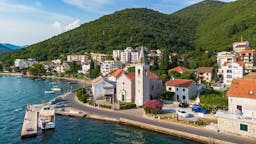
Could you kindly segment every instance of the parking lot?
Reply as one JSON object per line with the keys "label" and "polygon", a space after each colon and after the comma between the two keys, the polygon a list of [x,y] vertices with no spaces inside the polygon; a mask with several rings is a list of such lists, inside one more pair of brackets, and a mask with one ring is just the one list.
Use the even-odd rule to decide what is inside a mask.
{"label": "parking lot", "polygon": [[189,119],[194,120],[200,118],[215,119],[217,119],[215,115],[211,114],[205,114],[193,112],[191,106],[192,108],[192,105],[188,105],[190,106],[186,108],[182,108],[178,106],[180,104],[177,102],[173,102],[175,103],[168,104],[164,104],[163,108],[163,112],[166,113],[176,113],[177,110],[182,110],[186,111],[189,115],[190,117],[184,119]]}

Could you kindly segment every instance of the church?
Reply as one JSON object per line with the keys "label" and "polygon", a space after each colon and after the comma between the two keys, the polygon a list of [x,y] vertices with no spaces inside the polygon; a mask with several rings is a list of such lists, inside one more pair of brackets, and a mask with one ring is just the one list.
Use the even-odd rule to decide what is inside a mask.
{"label": "church", "polygon": [[123,71],[117,76],[116,81],[116,99],[118,103],[135,103],[137,107],[138,106],[142,106],[146,101],[150,99],[150,97],[155,98],[159,97],[160,96],[163,89],[162,83],[162,79],[157,75],[153,73],[150,72],[149,65],[145,63],[144,51],[143,47],[140,52],[139,60],[135,67],[135,72],[127,72]]}

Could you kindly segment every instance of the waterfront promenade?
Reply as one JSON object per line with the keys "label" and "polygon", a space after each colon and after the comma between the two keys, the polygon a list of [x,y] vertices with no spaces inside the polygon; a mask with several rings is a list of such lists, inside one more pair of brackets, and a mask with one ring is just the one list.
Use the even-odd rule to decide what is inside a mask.
{"label": "waterfront promenade", "polygon": [[256,140],[254,139],[246,138],[239,136],[226,134],[224,133],[220,133],[201,128],[194,127],[185,125],[182,125],[174,123],[160,121],[156,120],[152,120],[141,116],[137,116],[133,114],[135,113],[129,113],[129,111],[126,112],[128,113],[124,113],[120,111],[115,111],[105,110],[91,107],[80,103],[76,100],[75,93],[71,93],[65,97],[63,98],[67,101],[69,106],[73,108],[78,110],[83,111],[90,115],[95,115],[119,120],[122,119],[126,119],[140,123],[143,123],[148,125],[155,126],[171,130],[174,130],[182,132],[196,135],[216,139],[221,140],[232,143],[247,144],[255,144]]}

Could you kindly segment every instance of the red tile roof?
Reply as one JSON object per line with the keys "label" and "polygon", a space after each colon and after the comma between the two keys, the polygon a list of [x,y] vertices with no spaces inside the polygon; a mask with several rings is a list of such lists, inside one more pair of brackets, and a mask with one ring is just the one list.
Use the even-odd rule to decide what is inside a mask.
{"label": "red tile roof", "polygon": [[252,98],[256,99],[256,80],[250,79],[233,79],[232,83],[227,93],[227,96],[230,97],[237,97],[248,98]]}
{"label": "red tile roof", "polygon": [[133,80],[131,81],[135,80],[135,73],[133,72],[125,72],[124,74],[131,80]]}
{"label": "red tile roof", "polygon": [[198,69],[197,67],[197,72],[200,73],[212,73],[213,72],[213,68],[211,67],[199,67]]}
{"label": "red tile roof", "polygon": [[181,66],[177,66],[177,67],[170,69],[169,72],[174,71],[181,73],[187,71],[189,71],[189,69],[185,67]]}
{"label": "red tile roof", "polygon": [[111,73],[111,77],[112,76],[116,78],[117,77],[122,73],[123,69],[117,69]]}
{"label": "red tile roof", "polygon": [[243,50],[239,53],[243,54],[250,53],[255,53],[256,51],[256,50]]}
{"label": "red tile roof", "polygon": [[193,80],[180,79],[176,79],[172,80],[172,79],[168,81],[167,81],[165,85],[168,86],[173,86],[178,87],[176,86],[181,87],[190,87],[193,82]]}

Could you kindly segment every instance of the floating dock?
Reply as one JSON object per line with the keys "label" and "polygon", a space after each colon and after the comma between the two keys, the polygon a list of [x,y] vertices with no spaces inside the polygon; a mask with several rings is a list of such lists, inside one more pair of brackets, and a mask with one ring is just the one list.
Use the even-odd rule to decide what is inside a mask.
{"label": "floating dock", "polygon": [[44,105],[27,105],[26,111],[23,124],[21,132],[21,138],[33,137],[37,136],[38,128],[38,122],[39,112],[43,106]]}

